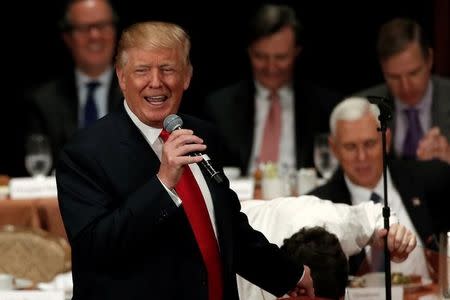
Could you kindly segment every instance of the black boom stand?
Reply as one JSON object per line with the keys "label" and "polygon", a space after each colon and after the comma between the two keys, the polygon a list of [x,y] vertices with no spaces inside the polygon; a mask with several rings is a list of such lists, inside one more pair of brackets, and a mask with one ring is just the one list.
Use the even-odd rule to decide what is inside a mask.
{"label": "black boom stand", "polygon": [[[380,126],[378,129],[382,135],[383,166],[383,176],[384,198],[383,216],[384,222],[384,228],[389,230],[389,226],[390,208],[388,205],[387,180],[387,148],[386,135],[387,125],[388,121],[392,119],[392,109],[388,103],[388,99],[383,97],[373,96],[367,96],[366,98],[372,103],[377,105],[379,107],[380,113],[378,118],[380,122]],[[386,300],[392,300],[391,289],[391,277],[390,258],[390,254],[387,243],[387,234],[384,238],[384,246],[385,282]]]}

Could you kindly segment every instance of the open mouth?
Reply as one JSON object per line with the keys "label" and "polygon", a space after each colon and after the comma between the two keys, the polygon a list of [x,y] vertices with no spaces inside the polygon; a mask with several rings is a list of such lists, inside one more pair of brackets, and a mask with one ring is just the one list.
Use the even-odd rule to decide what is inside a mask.
{"label": "open mouth", "polygon": [[156,96],[147,96],[143,98],[148,102],[152,104],[157,104],[165,102],[168,98],[167,96],[163,95],[160,95]]}

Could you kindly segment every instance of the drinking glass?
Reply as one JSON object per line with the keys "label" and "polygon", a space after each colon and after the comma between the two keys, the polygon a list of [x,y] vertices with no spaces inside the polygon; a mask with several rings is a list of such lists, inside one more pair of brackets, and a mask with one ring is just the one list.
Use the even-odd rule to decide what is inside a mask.
{"label": "drinking glass", "polygon": [[336,169],[338,165],[338,161],[334,156],[329,146],[328,142],[328,138],[329,134],[327,133],[323,133],[315,136],[314,141],[314,163],[316,168],[325,180],[329,180]]}
{"label": "drinking glass", "polygon": [[28,136],[25,142],[25,166],[29,174],[33,177],[38,178],[42,178],[46,176],[50,170],[52,163],[52,159],[50,145],[48,139],[45,135],[39,134],[33,134]]}

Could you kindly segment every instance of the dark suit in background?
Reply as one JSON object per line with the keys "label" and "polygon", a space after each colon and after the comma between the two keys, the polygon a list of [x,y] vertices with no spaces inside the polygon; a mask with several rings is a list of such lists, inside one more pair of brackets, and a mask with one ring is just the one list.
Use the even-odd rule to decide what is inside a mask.
{"label": "dark suit in background", "polygon": [[[161,162],[123,108],[118,112],[111,113],[88,129],[81,131],[63,150],[57,170],[57,178],[60,207],[72,249],[73,261],[74,299],[207,299],[206,270],[203,264],[201,254],[182,206],[177,207],[156,176]],[[275,245],[269,244],[262,234],[251,228],[244,214],[240,212],[240,204],[235,193],[228,188],[228,184],[219,185],[205,175],[213,201],[217,232],[223,267],[224,289],[224,299],[238,299],[235,272],[275,294],[280,294],[292,288],[300,278],[302,270],[284,257]],[[215,157],[221,149],[211,127],[196,119],[183,116],[184,127],[192,129],[205,140],[208,155]]]}
{"label": "dark suit in background", "polygon": [[[450,220],[447,213],[450,209],[450,187],[449,183],[450,173],[450,167],[444,163],[437,161],[410,161],[394,160],[389,163],[389,169],[393,183],[399,194],[413,224],[425,246],[433,247],[434,235],[442,231],[446,231],[450,229]],[[352,205],[352,199],[347,185],[344,179],[344,174],[340,167],[326,184],[315,189],[309,193],[323,199],[327,199],[337,203],[344,203]],[[356,256],[350,257],[350,273],[355,274],[360,266],[361,261]]]}
{"label": "dark suit in background", "polygon": [[[284,163],[292,164],[287,167],[309,167],[313,165],[312,152],[314,134],[328,131],[328,117],[335,104],[341,97],[333,92],[318,87],[300,78],[300,74],[298,57],[301,53],[303,48],[303,28],[293,8],[287,5],[271,4],[262,4],[249,19],[247,37],[247,48],[251,70],[251,75],[241,81],[211,93],[205,101],[205,116],[216,124],[223,138],[225,146],[223,150],[224,166],[238,166],[241,170],[241,174],[246,175],[251,165],[271,161],[282,168]],[[281,135],[286,134],[292,130],[294,139],[293,145],[296,149],[288,149],[296,156],[287,158],[277,151],[273,157],[260,157],[261,152],[252,156],[252,152],[255,135],[255,128],[259,128],[256,118],[257,113],[255,105],[255,82],[271,95],[279,95],[275,99],[280,98],[280,90],[285,89],[292,95],[293,109],[292,116],[294,125],[292,129],[285,129],[281,124],[282,131]],[[267,115],[271,115],[272,108],[275,107],[274,115],[278,113],[278,100],[274,101],[274,96],[268,98],[269,109]],[[278,125],[265,121],[263,130],[278,131]],[[271,147],[275,143],[286,145],[283,141],[271,143],[264,140],[264,132],[260,148]],[[281,106],[281,123],[286,123],[282,116],[286,110]]]}
{"label": "dark suit in background", "polygon": [[[29,110],[27,133],[42,133],[48,136],[51,144],[53,159],[54,163],[63,146],[69,139],[79,128],[79,101],[74,72],[70,72],[58,79],[49,82],[31,92],[27,97],[27,106]],[[115,75],[113,72],[110,86],[108,92],[107,104],[108,112],[119,106],[123,98]]]}
{"label": "dark suit in background", "polygon": [[[218,90],[207,97],[205,105],[206,117],[212,121],[217,126],[224,141],[224,146],[222,156],[224,166],[238,166],[241,170],[242,174],[246,174],[249,167],[254,138],[255,110],[255,89],[253,79],[248,79]],[[295,148],[297,168],[313,166],[313,140],[315,134],[329,131],[328,118],[334,106],[340,99],[340,95],[335,92],[322,88],[304,80],[297,79],[293,83],[294,100]]]}

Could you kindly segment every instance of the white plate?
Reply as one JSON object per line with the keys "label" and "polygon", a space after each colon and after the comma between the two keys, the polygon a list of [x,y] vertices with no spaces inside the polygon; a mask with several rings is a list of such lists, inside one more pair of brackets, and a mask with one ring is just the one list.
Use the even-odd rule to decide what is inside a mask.
{"label": "white plate", "polygon": [[34,287],[34,285],[33,281],[29,280],[30,279],[18,278],[14,278],[14,288],[17,290],[30,289]]}

